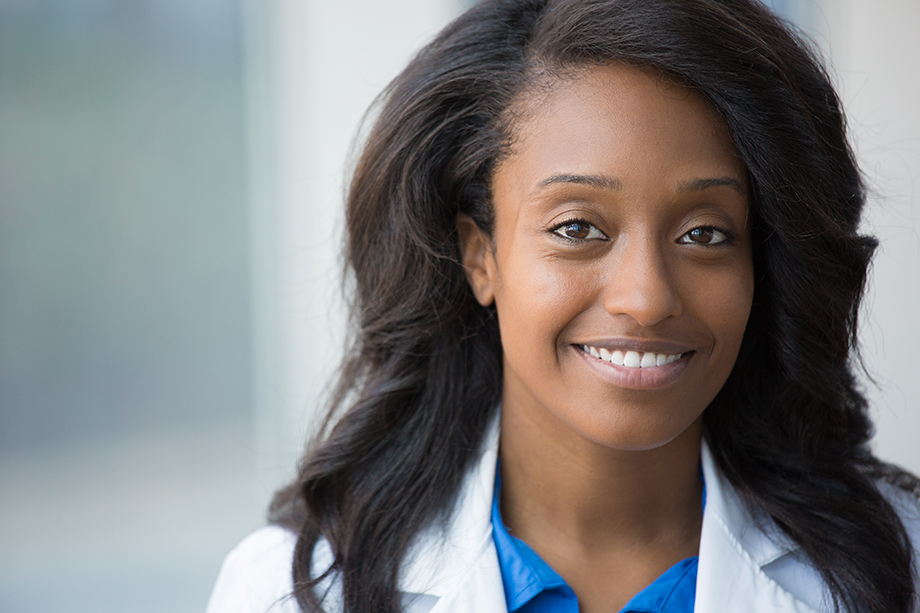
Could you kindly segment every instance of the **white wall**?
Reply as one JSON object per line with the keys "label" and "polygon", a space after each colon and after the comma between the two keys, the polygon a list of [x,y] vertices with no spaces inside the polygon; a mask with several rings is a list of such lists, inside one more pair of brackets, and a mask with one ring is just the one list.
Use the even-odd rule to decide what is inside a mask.
{"label": "white wall", "polygon": [[346,159],[363,113],[388,82],[405,66],[412,54],[464,8],[461,0],[402,0],[393,3],[374,0],[243,0],[248,30],[249,85],[253,247],[257,431],[261,496],[265,497],[293,473],[295,459],[300,455],[306,434],[340,358],[345,318],[339,288]]}
{"label": "white wall", "polygon": [[829,55],[844,103],[847,109],[858,154],[872,192],[866,229],[881,238],[868,295],[861,337],[865,361],[878,386],[867,383],[878,427],[875,446],[878,455],[920,474],[920,365],[920,202],[920,51],[920,3],[915,0],[824,0],[815,26],[824,32],[818,36]]}

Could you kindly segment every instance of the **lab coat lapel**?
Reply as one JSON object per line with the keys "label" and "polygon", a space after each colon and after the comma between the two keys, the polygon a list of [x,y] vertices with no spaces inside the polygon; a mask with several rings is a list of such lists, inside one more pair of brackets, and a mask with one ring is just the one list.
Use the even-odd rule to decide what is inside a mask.
{"label": "lab coat lapel", "polygon": [[[478,465],[468,473],[448,528],[432,528],[419,538],[408,559],[401,586],[410,611],[415,597],[419,605],[418,610],[430,613],[507,613],[499,563],[492,536],[491,510],[498,446],[498,425],[497,420],[487,437]],[[704,442],[701,453],[706,490],[706,504],[701,535],[695,613],[721,613],[741,611],[748,613],[816,613],[813,609],[787,591],[764,572],[762,567],[796,550],[796,546],[767,519],[754,516],[715,466],[710,450]]]}
{"label": "lab coat lapel", "polygon": [[706,503],[701,535],[695,606],[695,613],[722,613],[740,611],[748,613],[814,613],[814,610],[781,587],[764,572],[763,567],[794,550],[796,546],[768,520],[754,516],[725,478],[716,468],[709,447],[704,443],[702,447],[702,461],[706,490]]}

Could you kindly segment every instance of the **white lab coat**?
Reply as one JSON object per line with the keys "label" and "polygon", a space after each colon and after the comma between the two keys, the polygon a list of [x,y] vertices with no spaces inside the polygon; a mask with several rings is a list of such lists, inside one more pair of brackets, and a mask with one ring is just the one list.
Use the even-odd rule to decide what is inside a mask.
{"label": "white lab coat", "polygon": [[[767,518],[749,510],[718,470],[705,443],[702,449],[702,467],[707,490],[700,544],[695,613],[801,613],[830,610],[827,590],[817,571],[804,561],[796,545]],[[490,433],[478,464],[468,474],[447,532],[434,529],[420,536],[407,561],[401,585],[404,601],[412,613],[507,613],[500,570],[491,530],[491,510],[498,443],[498,427]],[[290,596],[292,559],[296,536],[279,527],[269,526],[250,535],[226,557],[206,613],[300,613],[295,602]],[[878,486],[893,503],[907,527],[916,553],[920,538],[920,503],[910,495],[884,483]],[[331,553],[325,541],[321,541],[316,550],[314,571],[324,570],[331,562]],[[327,611],[340,610],[334,579],[324,584]]]}

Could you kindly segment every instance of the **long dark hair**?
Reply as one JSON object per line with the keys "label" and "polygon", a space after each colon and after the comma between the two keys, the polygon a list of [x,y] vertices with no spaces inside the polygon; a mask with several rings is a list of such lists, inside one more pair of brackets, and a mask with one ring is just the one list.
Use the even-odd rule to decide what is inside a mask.
{"label": "long dark hair", "polygon": [[753,196],[754,304],[737,364],[724,387],[704,413],[704,432],[719,467],[751,506],[764,510],[798,544],[826,580],[838,608],[850,611],[905,612],[914,601],[909,540],[897,515],[873,483],[885,468],[867,449],[872,427],[853,375],[858,310],[875,241],[856,232],[866,194],[846,136],[844,115],[829,79],[805,43],[756,0],[484,0],[442,31],[385,91],[378,116],[355,169],[347,201],[347,263],[354,283],[353,310],[355,333],[322,434],[310,445],[295,482],[275,498],[270,517],[299,533],[293,569],[296,597],[304,611],[322,610],[311,569],[315,545],[324,537],[335,555],[331,571],[341,579],[345,612],[398,611],[400,566],[413,539],[423,529],[446,518],[496,412],[502,385],[501,347],[494,310],[478,306],[459,264],[456,218],[463,211],[487,234],[492,228],[490,185],[493,170],[507,152],[514,123],[508,109],[538,75],[615,61],[658,68],[705,95],[723,116],[750,174]]}

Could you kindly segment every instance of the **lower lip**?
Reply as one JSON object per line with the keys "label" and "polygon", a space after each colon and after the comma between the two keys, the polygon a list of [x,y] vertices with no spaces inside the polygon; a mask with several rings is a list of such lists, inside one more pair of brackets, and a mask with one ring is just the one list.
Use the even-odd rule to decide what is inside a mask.
{"label": "lower lip", "polygon": [[677,360],[669,364],[654,367],[642,368],[631,368],[615,364],[596,358],[574,345],[570,348],[577,353],[597,374],[610,383],[621,388],[640,390],[647,390],[661,388],[672,384],[681,376],[688,366],[695,352],[686,352]]}

